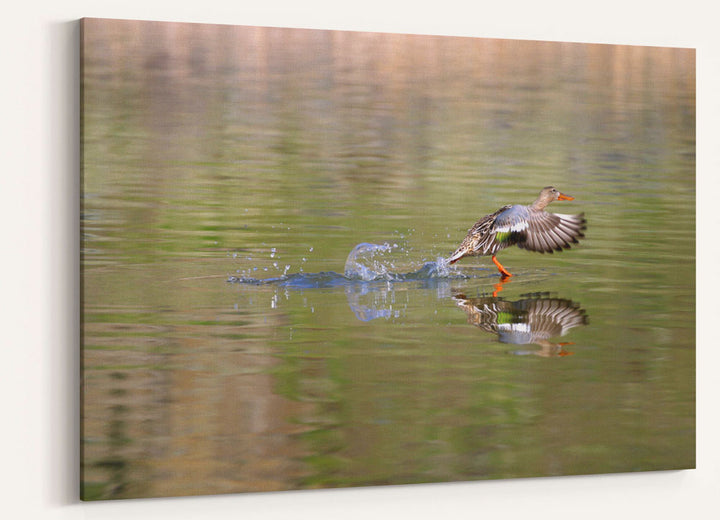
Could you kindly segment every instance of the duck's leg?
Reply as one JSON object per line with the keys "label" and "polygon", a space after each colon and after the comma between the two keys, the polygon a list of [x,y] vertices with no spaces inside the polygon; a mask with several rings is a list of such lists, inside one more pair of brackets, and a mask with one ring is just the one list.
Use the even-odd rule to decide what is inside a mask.
{"label": "duck's leg", "polygon": [[513,275],[505,269],[500,263],[497,259],[495,255],[492,255],[492,260],[493,262],[496,266],[501,274],[506,277],[510,277]]}

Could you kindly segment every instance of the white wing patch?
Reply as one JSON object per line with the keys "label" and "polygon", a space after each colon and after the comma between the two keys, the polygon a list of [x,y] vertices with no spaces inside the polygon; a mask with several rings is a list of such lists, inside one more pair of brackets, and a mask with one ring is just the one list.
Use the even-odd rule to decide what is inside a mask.
{"label": "white wing patch", "polygon": [[511,332],[532,333],[532,329],[529,323],[499,323],[497,326],[498,330],[507,332]]}
{"label": "white wing patch", "polygon": [[503,233],[510,232],[519,232],[523,231],[527,229],[529,225],[526,220],[522,220],[511,225],[499,226],[495,228],[495,232]]}

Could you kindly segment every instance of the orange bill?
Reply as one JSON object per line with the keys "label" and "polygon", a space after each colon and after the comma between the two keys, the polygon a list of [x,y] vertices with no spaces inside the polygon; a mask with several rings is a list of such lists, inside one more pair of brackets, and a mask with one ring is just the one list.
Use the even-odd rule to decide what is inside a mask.
{"label": "orange bill", "polygon": [[560,193],[558,197],[558,200],[574,200],[574,197],[561,193]]}

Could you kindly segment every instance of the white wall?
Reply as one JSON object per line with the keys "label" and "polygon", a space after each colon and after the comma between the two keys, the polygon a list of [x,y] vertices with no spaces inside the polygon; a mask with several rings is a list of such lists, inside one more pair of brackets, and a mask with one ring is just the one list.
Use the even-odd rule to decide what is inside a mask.
{"label": "white wall", "polygon": [[[716,8],[708,1],[610,0],[588,4],[577,0],[457,1],[365,0],[347,5],[336,0],[184,0],[60,1],[29,0],[4,5],[2,20],[0,179],[0,214],[3,222],[0,291],[1,369],[0,515],[6,518],[202,518],[323,519],[492,517],[506,519],[525,518],[715,518],[720,487],[720,428],[718,418],[720,350],[713,333],[717,306],[712,295],[718,288],[718,241],[719,218],[712,198],[718,196],[720,96],[720,49]],[[78,204],[76,115],[77,57],[74,52],[73,21],[83,16],[461,35],[473,36],[698,47],[698,348],[698,469],[691,471],[312,492],[82,504],[77,502],[77,364]]]}

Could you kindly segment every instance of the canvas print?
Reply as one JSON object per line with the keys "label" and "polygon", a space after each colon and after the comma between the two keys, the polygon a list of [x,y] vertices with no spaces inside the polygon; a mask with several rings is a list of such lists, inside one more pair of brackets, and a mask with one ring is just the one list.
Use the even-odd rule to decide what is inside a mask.
{"label": "canvas print", "polygon": [[691,49],[100,19],[81,22],[81,308],[81,499],[94,500],[466,481],[694,468],[695,464],[695,51]]}

